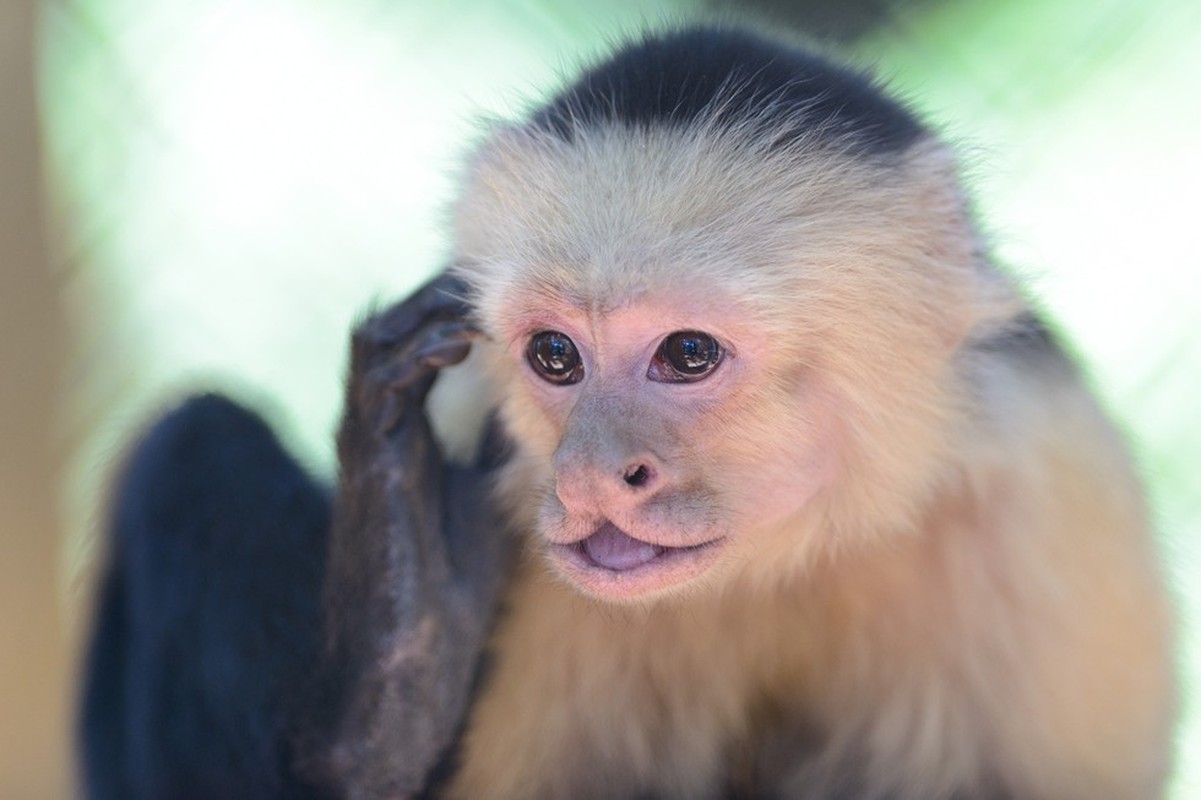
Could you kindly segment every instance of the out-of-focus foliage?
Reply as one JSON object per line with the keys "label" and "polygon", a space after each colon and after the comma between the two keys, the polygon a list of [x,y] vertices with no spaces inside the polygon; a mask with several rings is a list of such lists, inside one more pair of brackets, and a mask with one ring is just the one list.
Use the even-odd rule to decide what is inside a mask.
{"label": "out-of-focus foliage", "polygon": [[[78,348],[64,434],[80,444],[73,477],[65,490],[67,527],[87,531],[101,484],[132,430],[167,398],[200,385],[228,387],[272,407],[314,469],[328,471],[347,329],[374,299],[385,303],[437,268],[447,249],[443,220],[462,157],[488,116],[514,116],[624,31],[682,16],[690,2],[529,0],[404,3],[367,0],[51,0],[44,4],[43,96],[49,160],[60,223],[56,241]],[[1002,260],[1024,276],[1081,351],[1101,391],[1129,430],[1153,490],[1182,604],[1186,700],[1176,797],[1201,797],[1201,725],[1194,696],[1201,687],[1201,492],[1195,464],[1201,449],[1201,425],[1191,404],[1201,381],[1201,261],[1194,231],[1201,162],[1201,6],[1192,0],[1085,0],[958,3],[927,1],[875,4],[888,15],[853,47],[966,150],[976,200]],[[803,22],[802,4],[773,4],[777,12]]]}

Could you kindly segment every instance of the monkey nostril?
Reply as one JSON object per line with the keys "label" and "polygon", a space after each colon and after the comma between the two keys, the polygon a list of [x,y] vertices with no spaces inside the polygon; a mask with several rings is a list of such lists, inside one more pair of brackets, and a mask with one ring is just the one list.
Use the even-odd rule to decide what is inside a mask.
{"label": "monkey nostril", "polygon": [[631,470],[627,470],[624,476],[624,480],[629,486],[637,488],[644,486],[651,480],[651,471],[644,465],[639,465]]}

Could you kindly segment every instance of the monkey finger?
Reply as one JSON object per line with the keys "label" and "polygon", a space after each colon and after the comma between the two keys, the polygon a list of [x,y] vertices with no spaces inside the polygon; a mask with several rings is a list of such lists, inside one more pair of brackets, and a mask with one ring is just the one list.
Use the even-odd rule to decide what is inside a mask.
{"label": "monkey finger", "polygon": [[393,350],[404,345],[422,326],[434,321],[466,320],[470,314],[470,309],[466,301],[466,288],[461,280],[443,274],[434,278],[403,300],[369,318],[355,333],[356,349],[378,354]]}
{"label": "monkey finger", "polygon": [[364,369],[362,352],[356,354],[357,358],[351,369],[351,394],[360,418],[374,420],[374,429],[389,434],[411,409],[420,414],[426,396],[439,370],[460,362],[468,356],[472,341],[481,336],[471,324],[461,320],[432,322],[410,334],[404,346],[366,357],[369,366]]}
{"label": "monkey finger", "polygon": [[472,323],[458,322],[433,330],[429,338],[421,344],[414,354],[419,363],[431,369],[439,369],[459,363],[466,359],[473,342],[484,336]]}

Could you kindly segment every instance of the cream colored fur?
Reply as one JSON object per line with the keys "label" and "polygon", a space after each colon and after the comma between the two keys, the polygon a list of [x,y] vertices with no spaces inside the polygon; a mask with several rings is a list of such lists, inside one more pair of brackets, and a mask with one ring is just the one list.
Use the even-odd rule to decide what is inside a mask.
{"label": "cream colored fur", "polygon": [[[947,152],[928,139],[892,162],[871,162],[815,141],[769,156],[736,132],[592,131],[571,142],[511,127],[495,134],[476,157],[456,218],[458,269],[472,284],[481,324],[493,340],[479,354],[518,451],[501,478],[500,494],[529,545],[494,641],[496,668],[471,718],[453,795],[460,798],[719,797],[728,788],[791,797],[896,797],[1140,798],[1158,797],[1168,772],[1174,700],[1170,613],[1155,561],[1139,488],[1121,444],[1068,363],[1053,353],[1019,355],[980,343],[1007,330],[1026,305],[982,255]],[[574,421],[546,401],[519,354],[531,327],[550,308],[602,327],[625,309],[660,308],[725,330],[741,348],[731,360],[730,394],[709,401],[698,424],[680,428],[655,404],[611,393],[651,421],[638,431],[687,469],[697,490],[671,513],[729,535],[722,559],[700,579],[642,601],[615,604],[587,597],[544,564],[542,526],[556,502],[552,457]]]}

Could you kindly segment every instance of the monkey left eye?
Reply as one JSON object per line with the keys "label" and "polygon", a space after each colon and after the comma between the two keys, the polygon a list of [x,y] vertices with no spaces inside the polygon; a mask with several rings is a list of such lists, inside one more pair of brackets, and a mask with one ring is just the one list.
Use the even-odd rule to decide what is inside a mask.
{"label": "monkey left eye", "polygon": [[568,385],[578,383],[584,376],[583,362],[574,343],[567,335],[557,331],[541,331],[532,337],[527,347],[526,356],[528,363],[543,380],[556,385]]}
{"label": "monkey left eye", "polygon": [[649,379],[660,382],[693,382],[703,379],[717,367],[723,356],[722,348],[713,337],[706,333],[698,331],[679,331],[671,334],[664,339],[653,357],[647,373]]}

